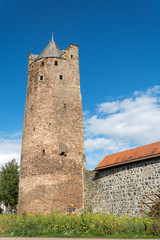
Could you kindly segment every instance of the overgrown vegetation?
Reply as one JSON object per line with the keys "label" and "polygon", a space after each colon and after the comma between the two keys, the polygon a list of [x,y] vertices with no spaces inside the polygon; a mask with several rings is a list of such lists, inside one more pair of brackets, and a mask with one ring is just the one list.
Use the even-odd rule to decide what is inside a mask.
{"label": "overgrown vegetation", "polygon": [[[24,214],[17,216],[16,214],[0,215],[0,236],[25,236],[32,237],[37,236],[70,237],[120,237],[127,238],[131,237],[138,238],[144,238],[156,236],[160,236],[160,221],[158,219],[154,220],[149,217],[139,218],[125,216],[121,218],[113,215],[107,214],[82,213],[79,215],[74,215],[60,214],[56,212],[51,213],[53,214],[45,215],[28,215]],[[159,225],[155,225],[158,223]]]}

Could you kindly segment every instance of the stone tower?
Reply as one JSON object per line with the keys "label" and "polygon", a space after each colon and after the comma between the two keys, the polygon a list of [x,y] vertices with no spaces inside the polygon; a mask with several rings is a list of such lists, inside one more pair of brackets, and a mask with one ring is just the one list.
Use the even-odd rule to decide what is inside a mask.
{"label": "stone tower", "polygon": [[52,37],[52,39],[40,55],[34,55],[29,52],[28,71],[28,77],[26,101],[23,129],[20,175],[19,193],[18,212],[21,213],[25,211],[32,214],[41,213],[49,213],[54,209],[58,209],[63,212],[67,210],[68,207],[72,206],[77,210],[82,209],[84,204],[83,187],[83,170],[86,166],[84,151],[84,138],[81,95],[80,90],[79,67],[79,62],[78,45],[71,44],[66,50],[61,51]]}

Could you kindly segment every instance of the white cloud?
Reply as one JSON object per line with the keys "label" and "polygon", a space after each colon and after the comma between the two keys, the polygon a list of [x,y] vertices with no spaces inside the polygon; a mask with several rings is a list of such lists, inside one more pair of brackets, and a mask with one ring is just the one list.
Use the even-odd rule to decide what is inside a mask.
{"label": "white cloud", "polygon": [[21,132],[16,132],[16,133],[9,135],[7,135],[0,133],[0,167],[6,163],[7,162],[15,158],[19,165],[20,164],[20,160],[21,142]]}
{"label": "white cloud", "polygon": [[98,138],[94,138],[92,139],[90,138],[86,139],[85,144],[85,146],[88,152],[92,152],[96,150],[101,150],[99,149],[106,151],[106,149],[111,152],[115,152],[122,151],[122,150],[127,148],[128,146],[128,144],[126,142],[122,141],[121,142],[110,139],[109,139],[102,137],[96,137]]}
{"label": "white cloud", "polygon": [[106,102],[99,105],[99,107],[98,112],[107,113],[114,113],[120,110],[121,110],[121,105],[119,101],[115,102],[114,101],[112,102]]}
{"label": "white cloud", "polygon": [[101,151],[102,149],[107,153],[104,155],[110,154],[124,150],[130,148],[134,146],[143,145],[153,142],[159,141],[160,139],[160,86],[156,86],[144,92],[140,92],[138,91],[134,92],[132,97],[120,100],[109,102],[105,102],[98,105],[97,114],[91,117],[85,118],[85,134],[86,138],[85,143],[87,155],[91,152],[93,153],[98,150]]}

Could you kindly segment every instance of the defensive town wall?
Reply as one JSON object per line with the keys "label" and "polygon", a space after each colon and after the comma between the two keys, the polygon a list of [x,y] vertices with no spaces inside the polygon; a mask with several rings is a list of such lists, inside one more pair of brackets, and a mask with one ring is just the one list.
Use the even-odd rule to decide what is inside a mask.
{"label": "defensive town wall", "polygon": [[119,166],[106,169],[98,171],[84,171],[85,177],[85,186],[84,190],[85,204],[85,209],[95,212],[111,213],[117,215],[124,216],[122,215],[137,216],[142,216],[141,195],[143,194],[154,193],[160,186],[160,158],[153,158],[146,161],[141,161]]}

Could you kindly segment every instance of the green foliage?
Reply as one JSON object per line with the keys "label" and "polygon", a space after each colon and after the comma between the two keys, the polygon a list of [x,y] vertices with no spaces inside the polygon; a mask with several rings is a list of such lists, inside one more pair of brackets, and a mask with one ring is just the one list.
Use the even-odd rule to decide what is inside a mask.
{"label": "green foliage", "polygon": [[142,237],[140,238],[149,237],[151,233],[153,238],[155,234],[156,237],[160,236],[159,226],[160,222],[155,222],[149,217],[141,218],[137,218],[133,217],[131,218],[127,216],[122,218],[109,214],[95,214],[90,212],[86,213],[82,212],[81,214],[69,215],[53,212],[52,214],[46,215],[30,215],[22,214],[18,216],[16,214],[0,215],[0,236],[24,236],[33,237],[37,236],[60,237],[111,237],[122,237],[120,238],[129,237],[135,238]]}
{"label": "green foliage", "polygon": [[13,209],[15,207],[18,201],[18,193],[19,177],[19,173],[18,169],[19,169],[18,165],[15,159],[12,160],[1,167],[0,176],[0,201],[4,202],[6,205],[10,205]]}

